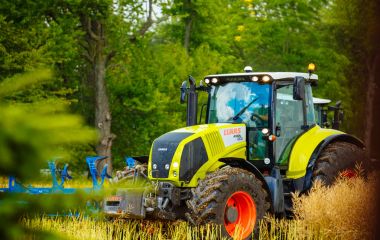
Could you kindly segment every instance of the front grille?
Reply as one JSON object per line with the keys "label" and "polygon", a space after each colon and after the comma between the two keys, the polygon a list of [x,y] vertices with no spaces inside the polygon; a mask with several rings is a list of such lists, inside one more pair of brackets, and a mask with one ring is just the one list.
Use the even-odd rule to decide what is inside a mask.
{"label": "front grille", "polygon": [[119,206],[120,205],[120,201],[107,201],[106,204],[108,206]]}
{"label": "front grille", "polygon": [[[152,173],[153,178],[167,178],[169,173],[169,169],[165,169],[165,165],[168,164],[170,165],[175,152],[180,142],[184,139],[193,134],[193,133],[170,132],[170,133],[165,134],[155,140],[153,144],[152,155],[152,167],[151,165]],[[155,170],[153,166],[157,166]]]}
{"label": "front grille", "polygon": [[211,155],[214,156],[220,153],[224,150],[224,144],[222,139],[218,131],[216,131],[206,134],[206,138],[211,151]]}

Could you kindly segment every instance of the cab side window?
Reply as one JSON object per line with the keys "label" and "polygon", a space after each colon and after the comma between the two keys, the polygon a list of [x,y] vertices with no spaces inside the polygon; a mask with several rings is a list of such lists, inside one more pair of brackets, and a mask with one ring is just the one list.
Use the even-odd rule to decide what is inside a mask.
{"label": "cab side window", "polygon": [[276,96],[276,104],[275,117],[276,131],[278,136],[275,142],[275,154],[276,162],[281,164],[285,164],[283,159],[281,157],[287,145],[291,143],[302,131],[303,121],[303,110],[302,100],[293,100],[293,84],[290,83],[286,85],[281,85],[277,87]]}
{"label": "cab side window", "polygon": [[305,87],[306,108],[307,118],[307,124],[309,127],[315,124],[316,124],[315,113],[314,109],[315,111],[313,100],[312,89],[310,84],[306,84]]}

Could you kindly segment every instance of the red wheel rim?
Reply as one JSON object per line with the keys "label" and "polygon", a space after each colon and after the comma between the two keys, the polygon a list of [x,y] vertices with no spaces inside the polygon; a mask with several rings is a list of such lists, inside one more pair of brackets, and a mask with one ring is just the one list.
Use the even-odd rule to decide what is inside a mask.
{"label": "red wheel rim", "polygon": [[225,228],[228,234],[232,237],[234,236],[236,230],[240,231],[237,233],[242,239],[249,237],[253,230],[256,222],[256,206],[254,201],[252,197],[247,193],[242,191],[239,191],[232,194],[227,200],[224,212],[224,222]]}
{"label": "red wheel rim", "polygon": [[341,177],[349,179],[354,178],[358,177],[357,176],[357,175],[356,171],[355,171],[351,169],[347,169],[343,171],[340,174]]}

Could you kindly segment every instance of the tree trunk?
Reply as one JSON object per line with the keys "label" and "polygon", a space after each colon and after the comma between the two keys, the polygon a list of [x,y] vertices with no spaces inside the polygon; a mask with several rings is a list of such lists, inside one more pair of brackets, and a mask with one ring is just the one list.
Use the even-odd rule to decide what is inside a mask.
{"label": "tree trunk", "polygon": [[86,43],[85,52],[85,56],[89,63],[89,69],[88,74],[89,82],[94,86],[95,92],[95,125],[99,133],[99,141],[96,150],[98,155],[108,157],[103,161],[97,164],[98,172],[101,172],[105,164],[108,163],[108,169],[107,173],[111,176],[112,168],[112,156],[111,149],[113,140],[116,136],[111,131],[111,115],[105,80],[107,62],[113,54],[106,52],[106,38],[104,30],[104,25],[98,20],[92,20],[87,17],[82,17],[82,24],[86,33],[85,39]]}
{"label": "tree trunk", "polygon": [[193,20],[193,12],[191,4],[191,0],[184,0],[184,5],[185,11],[189,13],[189,15],[185,20],[185,26],[184,43],[184,47],[188,53],[189,51],[191,35]]}
{"label": "tree trunk", "polygon": [[367,86],[366,99],[366,113],[365,117],[366,125],[364,133],[364,141],[367,149],[367,153],[370,157],[371,151],[371,142],[373,127],[374,105],[375,95],[377,86],[376,85],[376,65],[379,60],[379,55],[375,55],[372,61],[368,60],[367,64],[368,76],[368,81],[366,82]]}
{"label": "tree trunk", "polygon": [[[110,110],[109,103],[105,81],[106,61],[106,57],[102,51],[97,51],[98,55],[94,64],[94,68],[95,92],[95,122],[97,129],[98,127],[100,141],[99,142],[96,149],[98,155],[108,157],[104,162],[108,164],[108,170],[109,176],[112,171],[112,154],[111,152],[112,142],[115,136],[111,132],[111,114]],[[99,165],[98,170],[102,170],[104,163]],[[101,50],[102,46],[99,46],[99,50]]]}

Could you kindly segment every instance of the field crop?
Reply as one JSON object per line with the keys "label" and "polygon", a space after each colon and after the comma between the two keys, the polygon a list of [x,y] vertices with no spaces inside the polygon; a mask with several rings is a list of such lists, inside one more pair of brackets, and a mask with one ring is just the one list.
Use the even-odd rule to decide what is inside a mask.
{"label": "field crop", "polygon": [[[374,214],[374,195],[376,178],[374,174],[367,180],[360,177],[353,179],[338,179],[337,183],[331,187],[326,187],[316,183],[308,195],[294,195],[294,219],[278,219],[268,215],[260,223],[260,232],[259,239],[297,240],[302,239],[308,240],[319,239],[371,239],[371,234],[373,230]],[[55,217],[39,216],[37,217],[23,217],[19,222],[33,232],[50,232],[56,237],[68,239],[173,239],[223,239],[220,227],[215,225],[192,226],[183,221],[170,222],[166,221],[120,220],[114,221],[106,221],[101,218],[79,217]],[[39,238],[31,234],[31,238]]]}
{"label": "field crop", "polygon": [[28,218],[26,217],[21,219],[21,224],[23,224],[27,227],[37,231],[47,231],[64,238],[73,239],[124,239],[129,240],[136,239],[153,240],[157,239],[161,240],[168,239],[176,240],[189,239],[224,239],[221,235],[220,227],[212,225],[192,226],[183,221],[170,222],[158,221],[150,221],[132,220],[128,221],[124,220],[112,221],[97,220],[83,217],[75,218],[56,218],[42,217]]}
{"label": "field crop", "polygon": [[351,240],[372,239],[371,235],[374,231],[376,206],[375,196],[378,174],[373,174],[367,180],[362,177],[350,179],[339,178],[334,186],[328,187],[324,186],[320,183],[316,183],[307,196],[295,194],[293,197],[294,201],[294,213],[295,215],[293,220],[279,219],[268,217],[262,221],[260,226],[261,232],[260,239],[282,239],[287,240],[310,239],[349,239]]}

